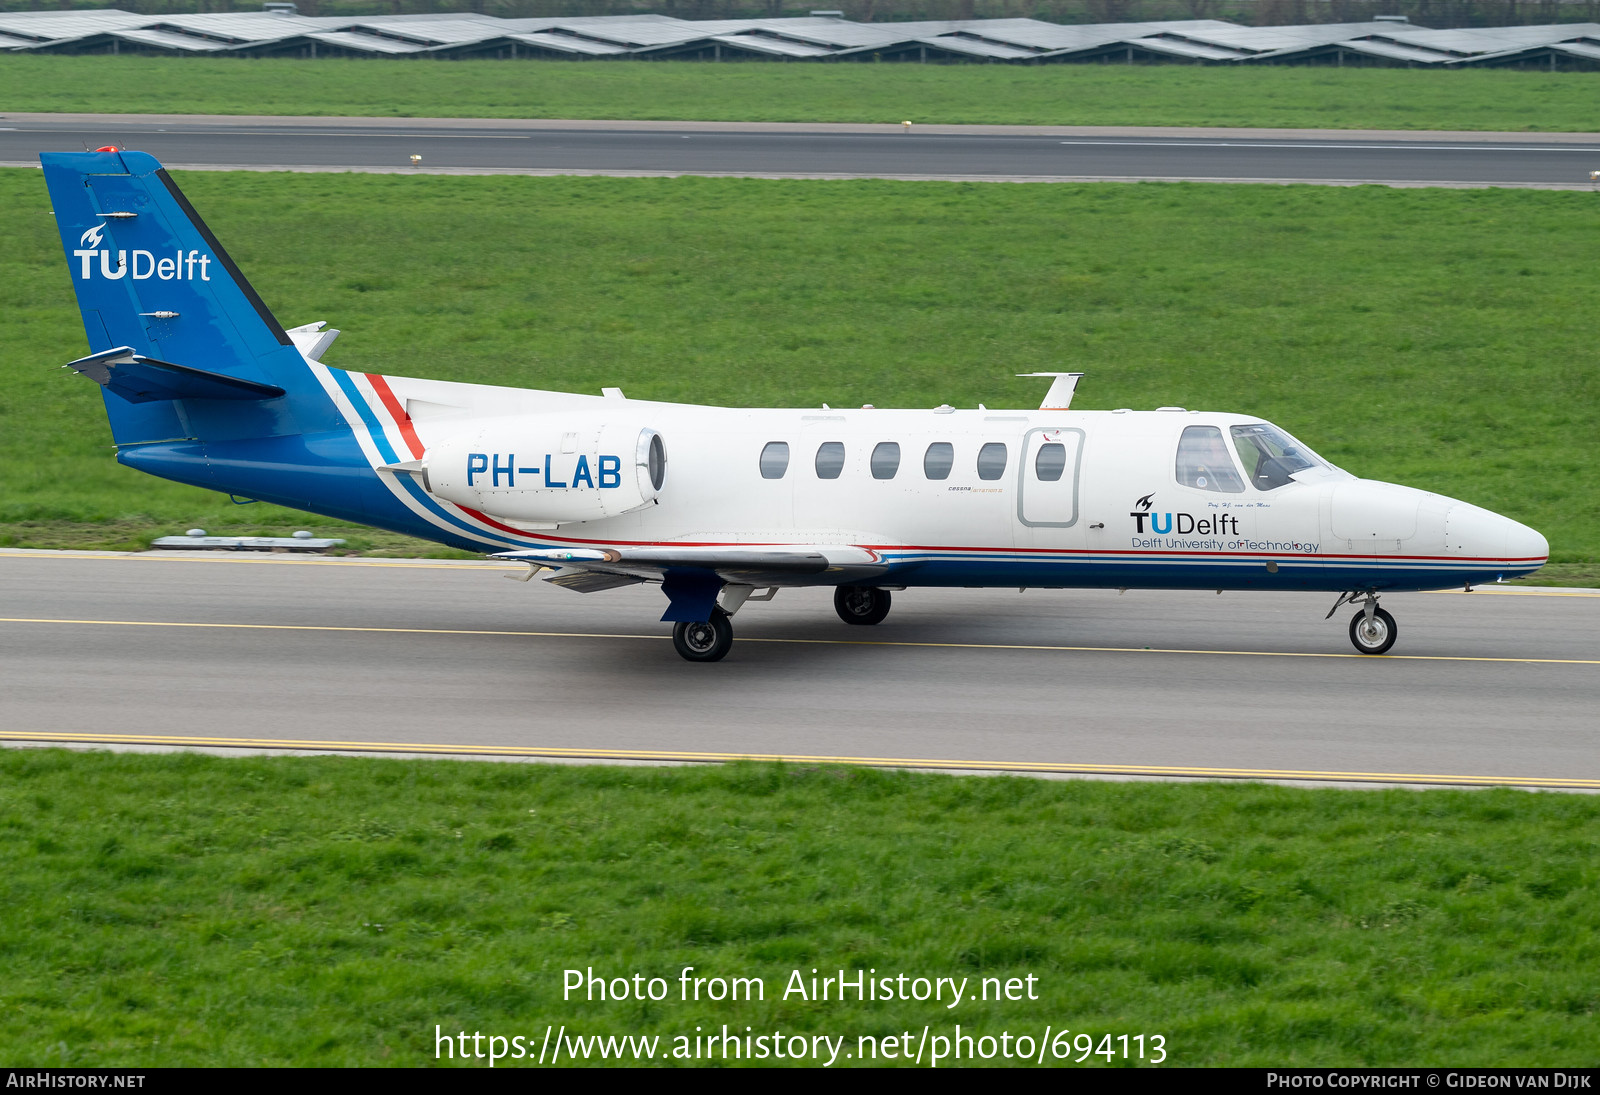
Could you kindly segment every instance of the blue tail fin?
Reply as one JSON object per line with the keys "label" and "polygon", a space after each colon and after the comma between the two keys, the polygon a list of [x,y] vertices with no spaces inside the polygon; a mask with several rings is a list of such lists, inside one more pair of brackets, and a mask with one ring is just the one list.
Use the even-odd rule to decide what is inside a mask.
{"label": "blue tail fin", "polygon": [[103,384],[107,411],[119,451],[155,443],[202,443],[314,433],[339,427],[337,412],[290,338],[155,158],[137,151],[40,154],[89,344],[93,367],[79,370]]}

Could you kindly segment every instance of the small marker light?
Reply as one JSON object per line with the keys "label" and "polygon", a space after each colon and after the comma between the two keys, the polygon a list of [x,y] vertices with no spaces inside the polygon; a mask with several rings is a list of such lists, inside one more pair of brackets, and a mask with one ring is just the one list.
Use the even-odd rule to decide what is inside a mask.
{"label": "small marker light", "polygon": [[411,154],[409,157],[411,164],[414,168],[420,165],[421,157],[419,154]]}

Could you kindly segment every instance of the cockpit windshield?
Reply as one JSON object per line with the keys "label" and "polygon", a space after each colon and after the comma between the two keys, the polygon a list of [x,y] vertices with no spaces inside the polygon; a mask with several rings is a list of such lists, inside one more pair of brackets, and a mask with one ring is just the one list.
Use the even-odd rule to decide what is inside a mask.
{"label": "cockpit windshield", "polygon": [[1269,491],[1291,483],[1293,474],[1307,469],[1327,467],[1315,454],[1293,438],[1276,427],[1265,423],[1232,426],[1231,431],[1235,447],[1246,470],[1246,477],[1257,490]]}

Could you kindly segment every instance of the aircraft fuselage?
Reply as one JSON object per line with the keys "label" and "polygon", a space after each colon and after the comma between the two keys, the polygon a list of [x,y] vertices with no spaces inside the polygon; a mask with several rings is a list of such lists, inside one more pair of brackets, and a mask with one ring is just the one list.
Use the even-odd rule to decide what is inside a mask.
{"label": "aircraft fuselage", "polygon": [[[484,552],[534,546],[612,547],[640,544],[849,546],[872,552],[883,575],[902,585],[1377,590],[1442,588],[1527,573],[1545,562],[1544,537],[1517,522],[1441,495],[1354,477],[1319,461],[1266,490],[1247,480],[1232,429],[1265,423],[1248,415],[1183,411],[733,409],[369,376],[313,366],[328,376],[377,468],[418,459],[427,474],[381,471],[395,497],[408,503],[403,530]],[[632,475],[635,456],[626,443],[636,428],[653,431],[662,441],[668,466],[657,498],[627,513],[542,527],[536,517],[560,495],[600,497],[617,488],[618,467]],[[1237,478],[1226,492],[1185,483],[1178,465],[1180,438],[1208,426],[1223,438]],[[624,443],[604,452],[588,446],[589,433],[564,423],[624,422]],[[433,493],[445,483],[474,490],[463,505]],[[820,575],[782,584],[838,584]]]}

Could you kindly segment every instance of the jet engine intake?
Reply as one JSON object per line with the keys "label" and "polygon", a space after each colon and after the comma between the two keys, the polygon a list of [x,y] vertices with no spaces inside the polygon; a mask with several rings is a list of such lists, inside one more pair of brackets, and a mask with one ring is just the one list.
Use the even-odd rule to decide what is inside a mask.
{"label": "jet engine intake", "polygon": [[640,422],[626,422],[608,417],[552,414],[490,420],[427,447],[421,465],[428,490],[437,497],[509,521],[544,527],[611,518],[655,503],[665,483],[666,453],[660,433]]}

